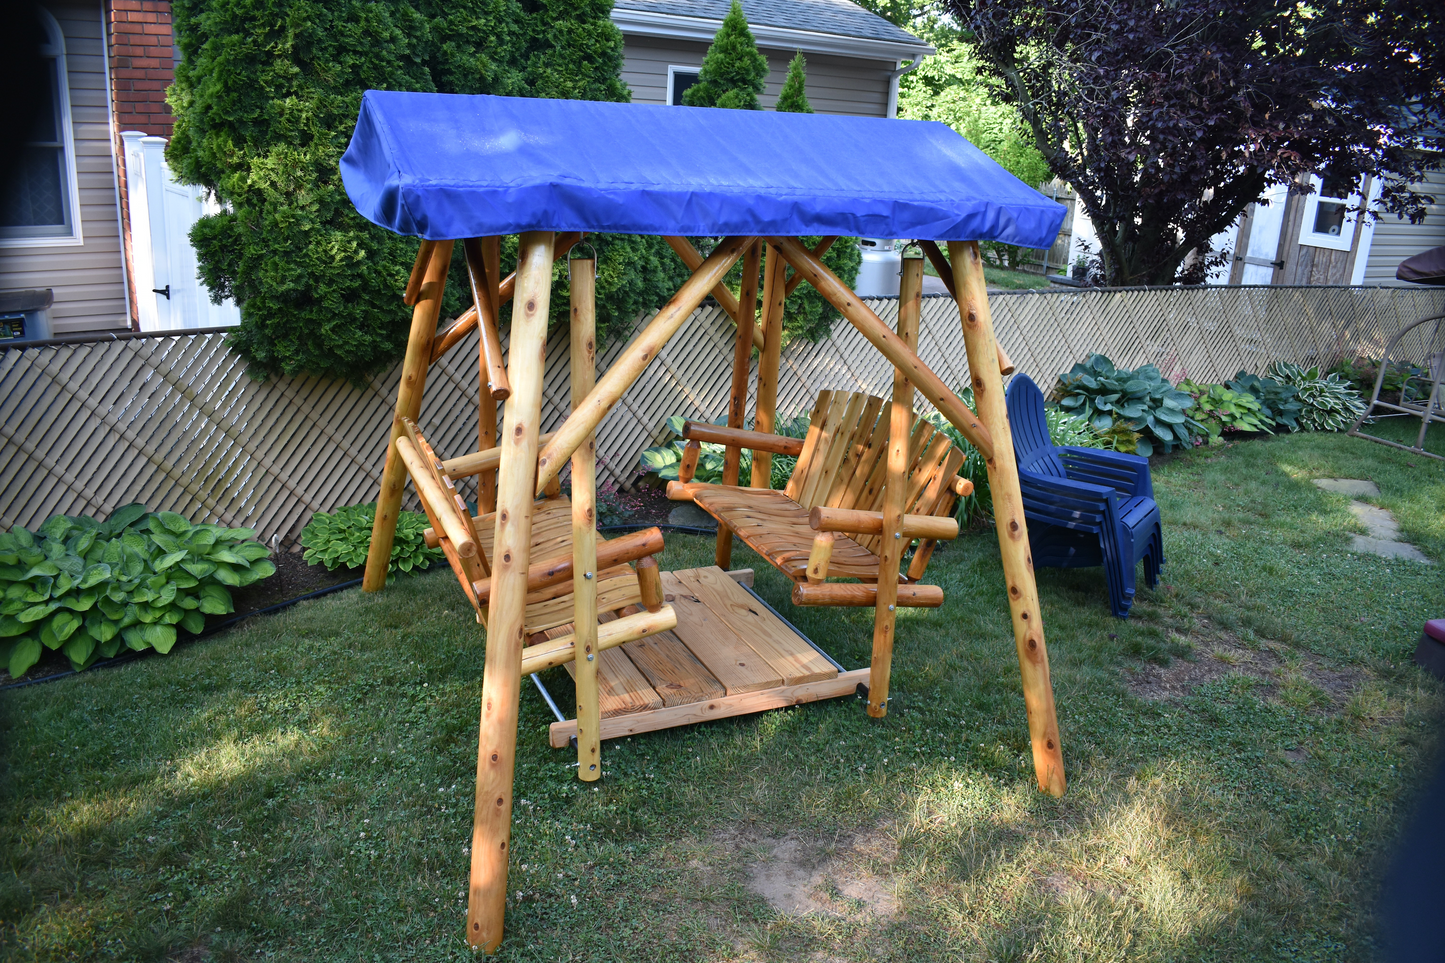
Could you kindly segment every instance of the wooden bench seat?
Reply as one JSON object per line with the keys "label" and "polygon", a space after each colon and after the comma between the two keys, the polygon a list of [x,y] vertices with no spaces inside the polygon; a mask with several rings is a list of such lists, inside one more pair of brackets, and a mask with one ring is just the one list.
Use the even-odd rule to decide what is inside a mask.
{"label": "wooden bench seat", "polygon": [[[806,437],[802,440],[687,422],[683,433],[690,446],[679,481],[669,484],[669,498],[693,501],[795,583],[824,583],[828,577],[878,581],[889,424],[885,400],[859,392],[823,391],[815,403]],[[907,486],[903,501],[906,518],[950,519],[958,497],[972,491],[972,483],[956,475],[965,458],[948,436],[915,413],[909,436]],[[798,462],[784,491],[691,482],[691,468],[703,440],[783,454],[797,454]],[[794,590],[795,604],[872,605],[869,593],[835,591],[831,588]],[[937,538],[921,538],[901,584],[920,581]],[[904,592],[899,605],[936,605],[942,601],[941,592]],[[816,558],[821,534],[829,546],[822,569],[809,574],[810,558]],[[950,538],[957,532],[956,524],[932,526]],[[869,513],[873,525],[860,524],[862,516],[847,513]],[[840,518],[853,519],[856,530],[838,522]],[[829,517],[816,509],[837,509]]]}

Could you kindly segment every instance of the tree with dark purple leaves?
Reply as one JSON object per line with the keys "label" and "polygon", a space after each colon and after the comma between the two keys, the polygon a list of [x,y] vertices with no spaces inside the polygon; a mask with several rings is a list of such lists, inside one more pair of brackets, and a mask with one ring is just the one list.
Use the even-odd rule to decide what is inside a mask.
{"label": "tree with dark purple leaves", "polygon": [[1198,283],[1230,253],[1211,249],[1211,238],[1230,227],[1270,184],[1297,183],[1301,175],[1327,172],[1359,182],[1366,175],[1381,181],[1380,209],[1419,222],[1433,198],[1410,190],[1408,184],[1442,164],[1445,84],[1440,51],[1445,45],[1445,10],[1434,0],[1029,0],[942,0],[975,45],[979,64],[1002,82],[1002,95],[1017,106],[1053,173],[1072,184],[1099,237],[1095,275],[1111,285]]}

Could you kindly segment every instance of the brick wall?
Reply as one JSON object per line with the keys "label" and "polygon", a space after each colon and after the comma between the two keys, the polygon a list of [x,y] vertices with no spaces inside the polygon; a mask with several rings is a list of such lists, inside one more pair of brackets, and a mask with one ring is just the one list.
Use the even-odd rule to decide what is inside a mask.
{"label": "brick wall", "polygon": [[165,100],[166,89],[173,81],[173,54],[170,3],[165,0],[110,0],[108,14],[110,29],[110,57],[115,122],[119,131],[138,130],[152,135],[170,137],[174,121]]}
{"label": "brick wall", "polygon": [[136,295],[137,287],[131,241],[131,216],[125,168],[125,155],[119,136],[120,132],[137,130],[153,136],[171,137],[173,118],[165,99],[166,89],[173,80],[174,49],[169,0],[108,0],[106,5],[114,128],[113,132],[121,201],[123,248],[129,284],[130,315],[133,320],[139,317]]}

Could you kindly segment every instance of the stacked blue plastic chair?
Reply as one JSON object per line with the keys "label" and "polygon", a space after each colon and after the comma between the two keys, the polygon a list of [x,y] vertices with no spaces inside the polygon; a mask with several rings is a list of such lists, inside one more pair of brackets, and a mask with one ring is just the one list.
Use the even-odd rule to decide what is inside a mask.
{"label": "stacked blue plastic chair", "polygon": [[1017,375],[1007,389],[1007,408],[1019,471],[1034,567],[1104,567],[1112,613],[1125,619],[1135,598],[1135,570],[1142,560],[1148,586],[1156,587],[1163,560],[1160,512],[1155,501],[1147,458],[1099,449],[1052,445],[1048,429],[1043,393],[1026,375]]}

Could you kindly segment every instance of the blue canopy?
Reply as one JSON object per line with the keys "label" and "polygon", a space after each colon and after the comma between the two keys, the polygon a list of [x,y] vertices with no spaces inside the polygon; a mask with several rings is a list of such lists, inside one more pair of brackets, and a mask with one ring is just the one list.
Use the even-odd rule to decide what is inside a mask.
{"label": "blue canopy", "polygon": [[398,233],[442,240],[542,230],[665,235],[831,235],[944,240],[994,240],[1039,249],[1052,245],[1066,209],[1024,184],[947,126],[933,122],[566,100],[366,91],[354,135],[340,163],[344,184],[357,210],[374,223]]}

